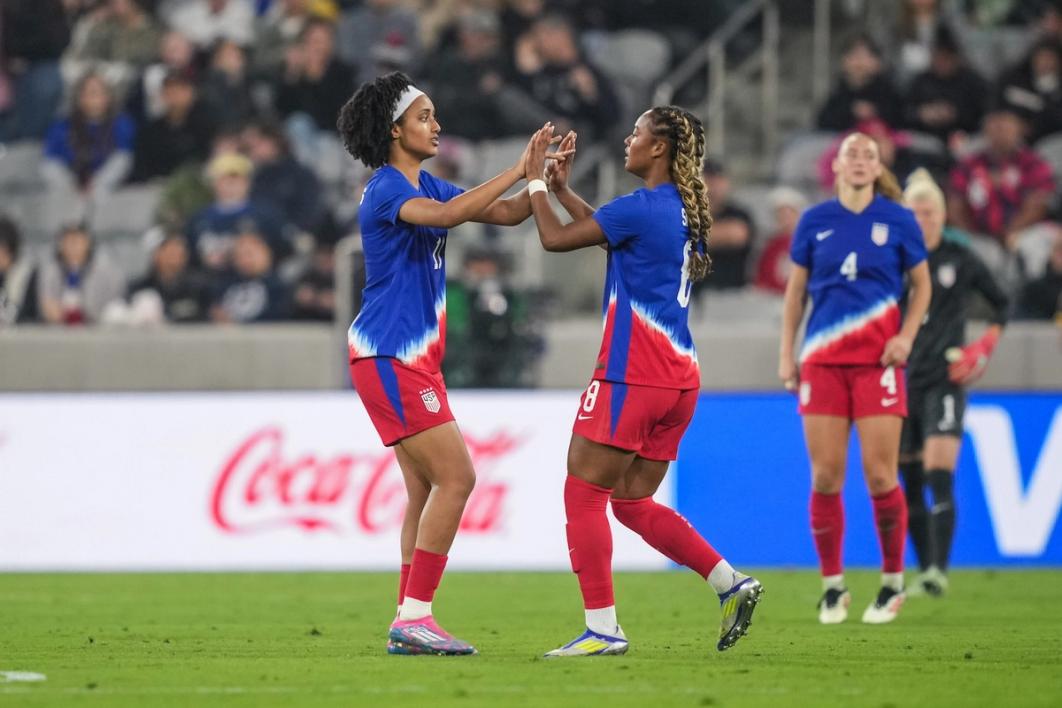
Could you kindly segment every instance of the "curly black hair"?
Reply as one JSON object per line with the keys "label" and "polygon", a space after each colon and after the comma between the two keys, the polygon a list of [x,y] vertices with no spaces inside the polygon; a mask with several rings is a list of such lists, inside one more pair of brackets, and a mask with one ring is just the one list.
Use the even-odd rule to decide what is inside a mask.
{"label": "curly black hair", "polygon": [[351,155],[373,169],[381,167],[388,159],[392,140],[391,129],[393,125],[392,114],[403,91],[414,82],[402,72],[393,72],[361,85],[340,111],[337,123],[337,128],[346,149]]}

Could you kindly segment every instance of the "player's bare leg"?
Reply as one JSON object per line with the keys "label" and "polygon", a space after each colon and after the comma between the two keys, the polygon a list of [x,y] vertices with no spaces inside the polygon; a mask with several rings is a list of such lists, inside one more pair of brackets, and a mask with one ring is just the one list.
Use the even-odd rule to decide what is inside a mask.
{"label": "player's bare leg", "polygon": [[806,413],[803,417],[804,433],[811,463],[812,489],[810,504],[811,531],[819,559],[824,594],[819,602],[819,621],[824,624],[836,624],[846,620],[851,597],[844,580],[842,554],[844,526],[844,515],[841,495],[845,478],[848,443],[851,423],[846,417]]}
{"label": "player's bare leg", "polygon": [[738,572],[676,511],[655,502],[653,497],[671,465],[667,460],[653,460],[637,456],[621,476],[612,492],[612,507],[616,519],[640,535],[648,544],[676,563],[691,568],[705,579],[717,594],[722,611],[716,649],[723,651],[733,646],[747,631],[763,590],[759,580]]}
{"label": "player's bare leg", "polygon": [[470,457],[457,425],[452,421],[405,438],[398,443],[400,462],[431,486],[419,515],[406,594],[397,619],[389,631],[391,653],[465,655],[477,653],[471,645],[450,635],[435,622],[432,613],[432,601],[444,569],[448,552],[458,529],[465,505],[475,483],[475,476]]}
{"label": "player's bare leg", "polygon": [[[419,470],[411,458],[401,447],[396,445],[394,450],[403,478],[407,493],[407,504],[403,519],[400,538],[401,560],[404,571],[404,580],[408,579],[409,566],[412,562],[421,516],[431,490],[431,486],[425,474]],[[401,606],[406,582],[401,582],[398,605]]]}
{"label": "player's bare leg", "polygon": [[903,419],[894,415],[877,415],[861,418],[855,422],[860,440],[864,477],[872,499],[876,524],[883,557],[882,572],[882,586],[875,601],[868,607],[863,616],[864,623],[877,624],[891,622],[897,615],[904,600],[903,557],[907,528],[907,503],[898,479],[899,445]]}

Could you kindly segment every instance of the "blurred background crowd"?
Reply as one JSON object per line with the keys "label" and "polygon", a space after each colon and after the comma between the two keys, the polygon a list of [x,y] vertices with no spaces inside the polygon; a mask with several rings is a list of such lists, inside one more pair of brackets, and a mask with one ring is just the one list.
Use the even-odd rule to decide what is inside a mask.
{"label": "blurred background crowd", "polygon": [[[57,326],[330,321],[357,292],[336,292],[336,243],[356,234],[358,199],[368,173],[346,155],[334,131],[336,113],[361,81],[400,68],[430,92],[444,130],[440,153],[426,168],[458,183],[475,184],[508,164],[529,133],[548,119],[579,131],[581,154],[596,147],[615,154],[634,117],[651,103],[655,87],[741,6],[741,1],[562,0],[4,0],[0,5],[0,328],[34,322]],[[833,4],[836,78],[825,101],[809,110],[807,124],[791,126],[768,170],[748,168],[733,152],[705,163],[714,220],[711,251],[715,271],[698,291],[701,304],[773,301],[785,288],[790,237],[802,209],[831,192],[831,159],[845,133],[857,129],[873,135],[901,181],[917,167],[928,167],[948,195],[950,237],[972,244],[1012,294],[1018,318],[1057,319],[1062,289],[1062,2],[1046,0],[907,0],[891,4],[850,0]],[[458,244],[451,240],[448,380],[454,385],[525,386],[542,347],[542,321],[572,312],[590,312],[597,305],[528,260],[528,239],[509,239],[502,230],[478,227]],[[780,2],[788,19],[780,41],[810,25],[809,2]],[[697,108],[708,98],[702,81],[680,89],[674,101]],[[740,57],[758,39],[752,35],[728,50]]]}

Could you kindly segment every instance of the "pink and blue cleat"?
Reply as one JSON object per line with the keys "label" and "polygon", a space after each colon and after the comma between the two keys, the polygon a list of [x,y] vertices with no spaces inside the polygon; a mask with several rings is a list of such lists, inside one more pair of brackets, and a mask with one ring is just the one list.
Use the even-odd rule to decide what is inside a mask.
{"label": "pink and blue cleat", "polygon": [[419,619],[403,621],[395,619],[390,628],[387,648],[388,654],[409,655],[435,655],[458,656],[473,655],[479,653],[472,645],[454,637],[444,630],[435,621],[430,615]]}

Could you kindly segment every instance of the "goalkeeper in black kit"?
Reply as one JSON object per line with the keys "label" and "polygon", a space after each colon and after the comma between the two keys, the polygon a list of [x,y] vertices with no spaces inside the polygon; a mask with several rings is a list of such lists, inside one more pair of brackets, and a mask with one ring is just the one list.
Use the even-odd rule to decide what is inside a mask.
{"label": "goalkeeper in black kit", "polygon": [[[1007,319],[1008,299],[982,261],[967,247],[943,237],[945,214],[944,194],[924,169],[913,173],[903,196],[907,206],[912,209],[925,237],[932,281],[932,298],[928,314],[914,342],[907,369],[909,410],[902,432],[900,462],[909,512],[909,531],[922,573],[912,588],[937,597],[947,590],[947,572],[956,518],[953,490],[954,473],[962,438],[966,395],[965,386],[982,376]],[[994,311],[991,323],[980,339],[964,345],[968,301],[973,292],[981,293]],[[925,487],[930,489],[933,503],[927,508]]]}

